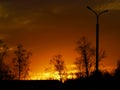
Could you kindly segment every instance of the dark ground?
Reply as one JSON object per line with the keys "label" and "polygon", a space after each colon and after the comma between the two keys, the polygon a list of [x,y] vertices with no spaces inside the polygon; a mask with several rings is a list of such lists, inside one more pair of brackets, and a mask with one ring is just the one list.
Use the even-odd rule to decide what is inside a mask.
{"label": "dark ground", "polygon": [[25,90],[23,89],[32,90],[120,90],[120,81],[118,80],[111,80],[113,79],[106,80],[98,79],[100,80],[90,79],[80,79],[75,80],[69,80],[64,83],[59,82],[61,81],[53,80],[24,80],[18,81],[14,80],[10,81],[6,80],[8,81],[1,81],[0,90],[23,90],[21,89]]}

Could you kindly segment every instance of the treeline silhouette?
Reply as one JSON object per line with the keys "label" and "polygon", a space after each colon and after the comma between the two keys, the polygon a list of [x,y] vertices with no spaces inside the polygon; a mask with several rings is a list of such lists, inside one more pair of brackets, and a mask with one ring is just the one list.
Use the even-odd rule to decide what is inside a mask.
{"label": "treeline silhouette", "polygon": [[[15,48],[12,48],[8,47],[6,43],[2,40],[0,40],[0,80],[24,80],[28,77],[29,73],[29,63],[30,65],[29,59],[31,55],[31,52],[29,52],[24,48],[22,44],[18,44]],[[7,58],[11,55],[10,54],[11,50],[14,54],[12,60],[10,61],[6,59]]]}
{"label": "treeline silhouette", "polygon": [[120,80],[119,78],[120,76],[116,73],[113,75],[112,75],[108,73],[107,72],[103,74],[102,72],[99,72],[99,76],[98,74],[96,78],[96,73],[94,72],[88,77],[84,77],[75,79],[71,79],[67,80],[63,83],[61,81],[57,80],[11,80],[13,81],[9,80],[3,80],[2,79],[0,88],[5,89],[10,89],[14,90],[25,89],[35,90],[33,89],[40,90],[44,89],[47,90],[107,90],[105,89],[110,90],[119,90],[120,86],[119,85]]}
{"label": "treeline silhouette", "polygon": [[[77,57],[74,63],[74,64],[76,67],[77,72],[71,74],[73,75],[77,77],[78,78],[74,78],[68,79],[67,77],[68,73],[67,73],[64,61],[62,58],[62,55],[60,54],[53,56],[51,60],[50,59],[50,64],[53,64],[55,73],[56,72],[58,72],[59,78],[59,80],[49,79],[51,80],[27,80],[27,79],[29,75],[29,66],[30,62],[29,59],[32,54],[32,53],[28,51],[24,48],[22,44],[18,44],[15,49],[12,49],[12,50],[14,53],[11,65],[6,64],[5,61],[6,57],[10,56],[9,55],[9,51],[11,50],[4,42],[5,41],[0,40],[0,74],[1,88],[24,89],[36,89],[34,88],[42,89],[46,89],[61,90],[65,89],[66,90],[89,90],[94,90],[115,89],[119,88],[120,76],[120,60],[118,60],[116,68],[113,72],[114,73],[109,73],[108,71],[104,72],[99,69],[97,73],[95,67],[96,64],[95,59],[96,54],[95,51],[96,51],[94,47],[93,48],[90,42],[89,42],[87,38],[83,37],[77,42],[76,52],[77,51],[79,55],[79,57]],[[100,53],[99,51],[99,62],[103,60],[106,56],[105,50],[101,51]],[[4,87],[5,84],[8,87]]]}

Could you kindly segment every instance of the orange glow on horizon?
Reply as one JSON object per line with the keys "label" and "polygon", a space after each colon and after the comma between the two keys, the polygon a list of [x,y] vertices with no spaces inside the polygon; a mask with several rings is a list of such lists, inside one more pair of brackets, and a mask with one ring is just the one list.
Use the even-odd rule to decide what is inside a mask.
{"label": "orange glow on horizon", "polygon": [[[58,74],[58,72],[48,71],[49,72],[44,72],[32,74],[31,72],[30,78],[31,76],[30,80],[60,80],[60,78]],[[78,77],[74,74],[78,72],[79,71],[75,69],[75,65],[67,65],[67,70],[65,74],[67,74],[63,77],[64,81],[68,79],[75,79]],[[108,71],[109,73],[113,73],[111,72],[115,69],[112,67],[108,67],[104,68],[106,67],[101,67],[101,70],[104,71]]]}

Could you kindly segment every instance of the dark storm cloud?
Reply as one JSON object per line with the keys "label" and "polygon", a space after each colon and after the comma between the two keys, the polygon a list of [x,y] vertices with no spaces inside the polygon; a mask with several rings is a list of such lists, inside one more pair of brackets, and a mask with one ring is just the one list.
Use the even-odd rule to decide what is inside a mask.
{"label": "dark storm cloud", "polygon": [[59,16],[64,15],[64,13],[74,12],[72,11],[77,8],[80,4],[77,3],[77,2],[81,3],[80,2],[79,0],[16,0],[18,1],[14,0],[2,0],[4,1],[0,1],[0,6],[3,8],[0,8],[2,11],[2,13],[3,13],[3,10],[5,14],[3,14],[2,15],[2,18],[0,22],[2,24],[27,24],[34,21],[38,20],[40,21],[47,18],[47,19],[50,18],[55,18],[55,20],[57,15]]}
{"label": "dark storm cloud", "polygon": [[[42,30],[43,27],[48,27],[57,26],[57,25],[61,27],[64,25],[68,26],[67,25],[67,23],[70,27],[69,23],[74,24],[73,22],[79,21],[83,22],[82,21],[82,19],[80,20],[80,14],[84,12],[83,11],[81,8],[81,7],[86,8],[87,5],[89,5],[93,7],[99,6],[99,7],[105,4],[113,2],[113,1],[113,0],[77,0],[0,0],[0,33],[17,33],[22,31],[26,32],[30,31],[31,28],[36,27]],[[115,0],[114,2],[118,2],[118,0]]]}
{"label": "dark storm cloud", "polygon": [[55,21],[60,22],[60,20],[64,20],[65,18],[70,16],[69,13],[71,14],[75,14],[71,12],[74,12],[80,5],[81,1],[79,0],[0,0],[0,32],[2,36],[11,35],[11,36],[16,33],[18,33],[22,31],[26,32],[30,31],[30,27],[35,27],[35,26],[40,28],[45,26],[46,28],[46,25],[55,25]]}

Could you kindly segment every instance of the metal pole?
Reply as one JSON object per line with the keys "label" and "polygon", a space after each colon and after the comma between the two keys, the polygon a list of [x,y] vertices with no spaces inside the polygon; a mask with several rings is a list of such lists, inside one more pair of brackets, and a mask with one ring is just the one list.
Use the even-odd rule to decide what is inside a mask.
{"label": "metal pole", "polygon": [[99,61],[99,16],[97,16],[96,31],[96,72],[98,72],[99,68],[98,67],[99,63],[98,65]]}
{"label": "metal pole", "polygon": [[108,10],[105,10],[99,13],[98,13],[88,6],[87,7],[88,9],[93,12],[96,16],[96,72],[100,71],[99,70],[99,16],[106,12],[108,12]]}

